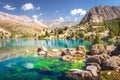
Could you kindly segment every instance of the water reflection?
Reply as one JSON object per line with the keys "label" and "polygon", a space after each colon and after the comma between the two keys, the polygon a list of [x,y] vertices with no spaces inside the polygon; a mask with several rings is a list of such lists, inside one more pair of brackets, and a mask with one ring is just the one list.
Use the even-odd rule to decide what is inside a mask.
{"label": "water reflection", "polygon": [[10,39],[0,40],[0,47],[9,47],[24,46],[38,46],[39,47],[44,46],[50,48],[71,48],[75,47],[79,45],[84,45],[82,46],[90,47],[91,45],[91,43],[86,41],[78,40],[39,40],[31,39],[23,38],[19,38],[17,39]]}

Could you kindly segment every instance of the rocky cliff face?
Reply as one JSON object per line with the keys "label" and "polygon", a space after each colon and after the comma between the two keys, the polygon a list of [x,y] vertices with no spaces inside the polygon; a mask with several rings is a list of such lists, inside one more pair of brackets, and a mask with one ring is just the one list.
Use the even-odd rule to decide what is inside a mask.
{"label": "rocky cliff face", "polygon": [[0,20],[7,20],[14,21],[18,23],[30,26],[32,26],[40,28],[46,27],[43,23],[39,21],[33,20],[26,16],[18,16],[10,14],[4,13],[5,12],[0,12]]}
{"label": "rocky cliff face", "polygon": [[86,15],[85,15],[81,21],[82,22],[101,22],[114,19],[116,18],[120,18],[120,6],[99,6],[95,7],[89,10]]}

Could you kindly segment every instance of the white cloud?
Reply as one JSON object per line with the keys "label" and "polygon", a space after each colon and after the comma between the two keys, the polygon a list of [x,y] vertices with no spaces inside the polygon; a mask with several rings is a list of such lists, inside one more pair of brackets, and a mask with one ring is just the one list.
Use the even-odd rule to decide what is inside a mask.
{"label": "white cloud", "polygon": [[77,16],[75,19],[74,17],[74,22],[77,22],[78,20]]}
{"label": "white cloud", "polygon": [[35,8],[33,4],[31,3],[27,3],[23,5],[22,4],[22,8],[21,6],[22,10],[24,10],[25,11],[34,9]]}
{"label": "white cloud", "polygon": [[74,9],[70,11],[70,14],[73,15],[78,15],[76,14],[85,15],[86,14],[86,10],[80,9]]}
{"label": "white cloud", "polygon": [[40,10],[40,7],[37,7],[36,10]]}
{"label": "white cloud", "polygon": [[36,15],[34,15],[32,16],[34,20],[38,20],[38,17],[43,15],[42,14],[41,12],[40,14]]}
{"label": "white cloud", "polygon": [[37,20],[38,19],[38,15],[34,15],[32,16],[34,20]]}
{"label": "white cloud", "polygon": [[8,10],[15,10],[17,8],[13,7],[11,6],[13,5],[6,4],[3,8],[4,8]]}
{"label": "white cloud", "polygon": [[59,17],[60,22],[61,21],[64,21],[64,18],[63,17]]}

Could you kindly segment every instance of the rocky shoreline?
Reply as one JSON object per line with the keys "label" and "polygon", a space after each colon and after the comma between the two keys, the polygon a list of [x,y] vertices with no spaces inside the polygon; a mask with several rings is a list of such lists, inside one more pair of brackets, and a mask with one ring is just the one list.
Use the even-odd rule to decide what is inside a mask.
{"label": "rocky shoreline", "polygon": [[[106,73],[105,77],[106,75],[108,76],[112,74],[111,70],[112,71],[114,71],[114,73],[120,73],[120,55],[119,51],[120,53],[120,49],[119,45],[118,47],[112,46],[114,45],[109,45],[105,47],[105,46],[97,44],[95,45],[93,45],[91,49],[87,54],[86,60],[87,62],[85,69],[86,70],[72,69],[70,70],[66,73],[70,76],[74,77],[75,79],[76,80],[103,80],[100,75],[101,73],[102,72],[106,70],[110,70]],[[106,80],[120,80],[120,77],[116,75],[117,76],[110,79],[109,78],[107,79],[103,79]]]}
{"label": "rocky shoreline", "polygon": [[[79,46],[75,49],[66,49],[62,51],[57,56],[60,56],[60,59],[64,61],[73,61],[86,60],[86,66],[84,70],[76,69],[70,69],[67,73],[68,76],[74,78],[76,80],[104,80],[100,77],[100,73],[105,71],[106,70],[111,70],[109,71],[105,74],[109,76],[113,73],[110,71],[114,71],[114,73],[120,73],[120,48],[119,46],[117,47],[113,45],[109,45],[105,46],[101,44],[96,44],[94,45],[93,45],[91,49],[88,52],[83,46]],[[50,57],[49,53],[48,53],[46,48],[40,48],[37,50],[38,54],[38,55],[46,57]],[[120,80],[120,78],[118,77],[114,77],[116,78],[112,78],[111,80]],[[106,78],[105,80],[107,80]]]}
{"label": "rocky shoreline", "polygon": [[[74,62],[81,61],[86,61],[86,65],[84,69],[85,70],[75,69],[70,69],[70,70],[66,72],[66,76],[74,78],[72,79],[75,80],[109,80],[107,79],[111,80],[120,80],[120,77],[117,75],[120,75],[120,48],[118,45],[117,47],[113,45],[109,45],[105,46],[101,44],[95,44],[95,46],[94,44],[90,50],[86,50],[84,46],[78,46],[75,48],[58,49],[48,49],[44,47],[36,48],[32,50],[33,49],[29,50],[25,50],[19,53],[23,53],[21,54],[9,54],[8,57],[4,57],[4,59],[1,59],[1,61],[4,60],[11,58],[22,56],[27,56],[32,55],[36,57],[52,57],[50,58],[54,57],[58,57],[61,60],[67,62],[72,62],[70,61]],[[115,75],[110,79],[109,79],[110,77],[107,76],[109,76]],[[106,76],[109,77],[106,79],[104,79]],[[37,52],[36,50],[37,48]],[[114,77],[115,76],[117,77]]]}

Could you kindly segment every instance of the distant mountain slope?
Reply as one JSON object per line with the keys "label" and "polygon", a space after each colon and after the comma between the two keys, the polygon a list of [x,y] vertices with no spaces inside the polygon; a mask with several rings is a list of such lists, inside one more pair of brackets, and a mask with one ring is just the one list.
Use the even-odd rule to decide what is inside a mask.
{"label": "distant mountain slope", "polygon": [[60,28],[67,26],[70,26],[68,27],[73,26],[78,24],[80,23],[73,20],[69,21],[54,20],[48,21],[47,20],[43,20],[42,23],[43,23],[49,27],[49,28],[53,28],[53,29],[57,27]]}
{"label": "distant mountain slope", "polygon": [[21,38],[30,37],[36,37],[42,33],[40,32],[43,28],[44,29],[48,27],[44,25],[41,21],[33,20],[26,16],[19,16],[6,13],[2,12],[0,12],[0,39],[3,38],[1,39],[9,38],[13,37],[11,38],[16,38],[23,37]]}
{"label": "distant mountain slope", "polygon": [[39,34],[40,32],[41,31],[37,29],[32,27],[21,24],[14,21],[8,20],[0,20],[0,38],[7,38],[11,37],[15,38],[20,37],[34,37],[35,34]]}
{"label": "distant mountain slope", "polygon": [[21,24],[29,26],[34,26],[36,28],[41,29],[45,27],[46,27],[42,22],[35,20],[33,20],[26,16],[19,16],[6,13],[2,12],[0,12],[0,20],[3,20],[1,21],[5,20],[14,21]]}
{"label": "distant mountain slope", "polygon": [[120,18],[120,6],[98,6],[96,7],[95,7],[89,10],[86,15],[85,15],[81,21],[82,23],[89,22],[101,22],[114,19],[116,18]]}

